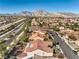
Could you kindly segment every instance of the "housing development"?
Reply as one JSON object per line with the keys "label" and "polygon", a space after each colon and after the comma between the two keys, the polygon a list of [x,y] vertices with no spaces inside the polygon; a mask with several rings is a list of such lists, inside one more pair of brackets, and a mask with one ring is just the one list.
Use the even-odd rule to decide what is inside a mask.
{"label": "housing development", "polygon": [[33,12],[24,11],[19,13],[13,14],[0,14],[0,59],[79,59],[79,14],[75,13],[59,12],[52,12],[52,13],[42,10],[37,10]]}

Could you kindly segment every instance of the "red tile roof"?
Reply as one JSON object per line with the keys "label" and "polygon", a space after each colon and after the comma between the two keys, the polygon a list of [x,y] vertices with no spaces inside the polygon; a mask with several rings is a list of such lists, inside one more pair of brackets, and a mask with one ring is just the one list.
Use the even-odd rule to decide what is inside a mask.
{"label": "red tile roof", "polygon": [[53,52],[53,50],[49,47],[48,46],[48,45],[52,45],[52,42],[41,41],[39,40],[37,41],[32,41],[31,43],[33,46],[29,48],[27,46],[25,49],[26,52],[31,52],[37,49],[38,49],[42,50],[46,52]]}
{"label": "red tile roof", "polygon": [[15,58],[20,59],[21,59],[26,56],[28,55],[26,53],[22,53],[20,54]]}
{"label": "red tile roof", "polygon": [[48,46],[48,45],[52,45],[52,42],[46,41],[36,40],[38,41],[33,41],[29,42],[34,46],[30,47],[27,47],[25,48],[23,53],[19,54],[17,57],[17,59],[21,59],[26,56],[27,56],[27,52],[31,52],[37,50],[38,49],[44,51],[48,53],[53,53],[53,49],[49,47]]}

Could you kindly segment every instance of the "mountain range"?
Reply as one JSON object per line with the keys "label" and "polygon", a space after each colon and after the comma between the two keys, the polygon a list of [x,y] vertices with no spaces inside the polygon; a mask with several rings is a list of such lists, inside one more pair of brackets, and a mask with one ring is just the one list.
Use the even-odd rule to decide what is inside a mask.
{"label": "mountain range", "polygon": [[[20,15],[20,16],[46,16],[46,17],[49,17],[50,16],[50,17],[60,17],[60,16],[63,16],[63,17],[79,17],[79,14],[76,13],[71,13],[71,12],[48,12],[44,10],[37,10],[33,12],[29,12],[29,11],[22,11],[23,12],[15,13],[15,14],[13,14],[13,15]],[[0,15],[10,15],[10,14],[0,14]],[[12,15],[12,14],[11,15]]]}

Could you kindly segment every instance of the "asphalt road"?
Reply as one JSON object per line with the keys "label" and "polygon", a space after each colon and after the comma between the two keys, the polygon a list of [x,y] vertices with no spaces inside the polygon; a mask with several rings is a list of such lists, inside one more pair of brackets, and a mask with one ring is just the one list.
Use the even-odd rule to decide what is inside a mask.
{"label": "asphalt road", "polygon": [[22,24],[23,26],[23,22],[16,27],[10,31],[9,31],[2,35],[0,35],[0,39],[5,37],[7,35],[18,29]]}
{"label": "asphalt road", "polygon": [[5,29],[11,26],[12,25],[13,25],[20,22],[24,21],[26,19],[23,19],[19,20],[15,22],[7,24],[4,25],[0,27],[0,30]]}
{"label": "asphalt road", "polygon": [[54,31],[50,32],[49,30],[49,35],[54,38],[54,42],[59,42],[59,44],[62,49],[64,53],[67,58],[68,59],[79,59],[79,56],[75,54],[71,48],[65,43],[65,41],[60,38],[57,34],[58,33],[52,32]]}
{"label": "asphalt road", "polygon": [[[14,31],[15,32],[15,36],[11,38],[11,40],[6,41],[5,45],[6,43],[6,45],[10,45],[13,40],[20,34],[22,29],[24,26],[23,24],[21,27]],[[15,47],[14,47],[10,49],[8,55],[5,55],[4,59],[10,59],[11,55],[13,55],[15,50]],[[15,58],[14,57],[14,59],[15,59]]]}
{"label": "asphalt road", "polygon": [[[5,46],[6,44],[6,46],[11,44],[12,41],[16,38],[19,33],[21,33],[21,31],[24,26],[24,24],[20,24],[22,25],[16,27],[12,32],[15,32],[15,35],[13,37],[9,38],[8,37],[4,44]],[[0,48],[2,48],[1,45]],[[11,34],[11,33],[10,32],[10,34]],[[4,38],[4,40],[5,40],[5,39]]]}

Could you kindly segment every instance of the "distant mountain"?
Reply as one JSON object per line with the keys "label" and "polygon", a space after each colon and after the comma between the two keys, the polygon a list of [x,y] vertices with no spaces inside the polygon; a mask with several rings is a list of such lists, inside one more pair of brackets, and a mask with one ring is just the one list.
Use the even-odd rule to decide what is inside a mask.
{"label": "distant mountain", "polygon": [[51,15],[49,16],[54,17],[59,17],[64,16],[62,17],[66,16],[57,12],[54,12],[49,14]]}
{"label": "distant mountain", "polygon": [[23,11],[19,13],[19,15],[26,16],[32,16],[34,14],[32,12],[24,11]]}
{"label": "distant mountain", "polygon": [[25,11],[23,11],[19,13],[11,14],[0,14],[0,16],[3,15],[4,16],[5,15],[9,16],[9,15],[13,16],[11,15],[20,16],[41,16],[54,17],[79,17],[79,14],[67,12],[51,12],[51,13],[44,10],[37,10],[33,12]]}
{"label": "distant mountain", "polygon": [[73,17],[79,17],[79,14],[67,12],[60,12],[60,14],[62,14],[66,16]]}
{"label": "distant mountain", "polygon": [[9,16],[13,14],[11,14],[0,14],[0,16]]}
{"label": "distant mountain", "polygon": [[34,16],[48,16],[50,13],[44,10],[37,10],[33,12]]}
{"label": "distant mountain", "polygon": [[44,10],[37,10],[33,12],[33,15],[36,16],[45,16],[58,17],[79,17],[79,15],[74,13],[61,12],[54,12],[50,13]]}

